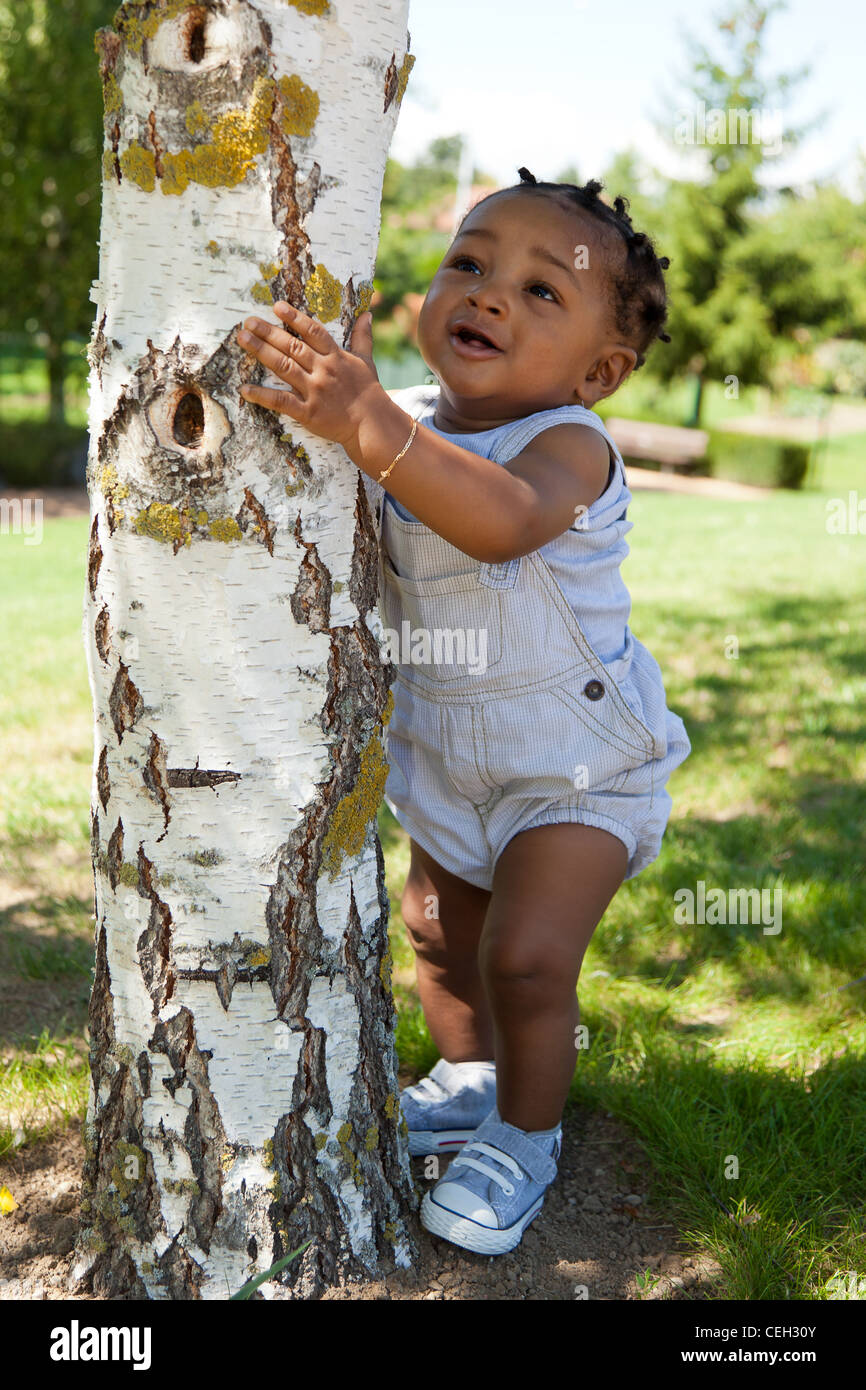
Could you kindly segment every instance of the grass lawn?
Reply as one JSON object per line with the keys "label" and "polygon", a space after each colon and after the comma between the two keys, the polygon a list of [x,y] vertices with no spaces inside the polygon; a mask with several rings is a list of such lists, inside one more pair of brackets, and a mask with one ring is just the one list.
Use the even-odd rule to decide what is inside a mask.
{"label": "grass lawn", "polygon": [[[866,437],[855,436],[830,442],[819,491],[781,493],[750,503],[635,490],[624,576],[633,598],[631,628],[656,656],[665,674],[669,703],[685,720],[694,752],[669,783],[675,806],[660,858],[616,894],[585,957],[578,994],[590,1044],[578,1053],[571,1099],[612,1112],[634,1128],[663,1176],[653,1195],[661,1211],[724,1269],[724,1297],[732,1299],[820,1299],[833,1274],[865,1276],[866,1096],[866,892],[862,832],[866,817],[866,535],[832,535],[826,529],[826,501],[858,485],[866,496]],[[0,983],[3,1011],[0,1075],[0,1153],[83,1114],[87,1094],[86,1029],[92,946],[89,815],[93,719],[80,629],[88,522],[46,520],[42,544],[28,547],[18,535],[0,535],[0,749],[4,771],[0,826]],[[438,1057],[418,1006],[412,956],[398,907],[408,862],[408,839],[383,804],[378,817],[387,866],[400,1062],[422,1075]],[[710,889],[779,890],[782,929],[766,933],[760,923],[680,922],[677,895],[702,881]]]}

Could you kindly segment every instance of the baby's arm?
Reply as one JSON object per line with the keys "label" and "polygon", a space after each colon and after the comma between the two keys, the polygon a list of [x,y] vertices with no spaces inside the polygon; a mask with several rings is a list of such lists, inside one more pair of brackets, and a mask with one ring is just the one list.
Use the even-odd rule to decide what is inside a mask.
{"label": "baby's arm", "polygon": [[[574,423],[554,426],[542,433],[508,463],[500,465],[419,426],[408,451],[381,485],[418,519],[462,551],[481,561],[502,562],[536,549],[573,526],[578,509],[590,506],[606,488],[610,460],[607,442],[593,427]],[[361,471],[376,479],[405,444],[411,429],[411,417],[386,397],[393,410],[373,410],[359,431],[357,444],[346,450]]]}
{"label": "baby's arm", "polygon": [[[535,549],[573,525],[577,508],[590,505],[605,488],[609,455],[604,439],[588,425],[570,424],[548,428],[506,465],[500,465],[419,426],[409,447],[382,485],[417,518],[461,551],[483,562],[502,562]],[[291,393],[253,384],[240,388],[245,400],[285,413],[319,436],[339,442],[356,465],[376,482],[408,442],[413,420],[381,387],[372,359],[371,315],[362,315],[352,332],[351,353],[338,347],[322,323],[281,301],[273,307],[290,332],[254,317],[246,320],[237,342],[293,388]]]}

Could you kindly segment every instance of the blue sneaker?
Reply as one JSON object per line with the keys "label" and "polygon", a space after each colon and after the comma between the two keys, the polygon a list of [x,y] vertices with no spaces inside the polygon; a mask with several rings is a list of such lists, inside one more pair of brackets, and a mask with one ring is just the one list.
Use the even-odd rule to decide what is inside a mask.
{"label": "blue sneaker", "polygon": [[501,1120],[497,1108],[482,1122],[443,1176],[421,1201],[421,1222],[428,1231],[464,1248],[486,1255],[503,1254],[517,1247],[526,1228],[542,1208],[545,1190],[555,1178],[562,1144],[561,1129],[547,1141],[532,1140],[527,1133]]}
{"label": "blue sneaker", "polygon": [[494,1109],[496,1102],[496,1085],[495,1064],[491,1062],[452,1064],[441,1058],[428,1075],[416,1084],[403,1090],[400,1095],[400,1106],[409,1131],[408,1142],[410,1154],[417,1156],[457,1151],[472,1138],[478,1125]]}

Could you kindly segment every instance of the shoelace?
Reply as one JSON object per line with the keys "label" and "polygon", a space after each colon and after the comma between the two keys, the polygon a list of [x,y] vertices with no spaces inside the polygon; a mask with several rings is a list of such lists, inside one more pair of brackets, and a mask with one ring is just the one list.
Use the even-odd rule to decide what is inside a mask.
{"label": "shoelace", "polygon": [[502,1151],[481,1141],[470,1141],[452,1162],[449,1172],[457,1166],[463,1164],[472,1167],[500,1185],[507,1196],[513,1195],[515,1188],[506,1178],[486,1164],[467,1156],[468,1149],[474,1149],[487,1155],[508,1168],[518,1178],[522,1177],[523,1170],[518,1163]]}

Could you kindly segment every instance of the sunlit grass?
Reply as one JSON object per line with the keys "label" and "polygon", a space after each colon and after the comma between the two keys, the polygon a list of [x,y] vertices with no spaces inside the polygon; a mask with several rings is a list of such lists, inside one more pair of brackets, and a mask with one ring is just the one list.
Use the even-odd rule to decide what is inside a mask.
{"label": "sunlit grass", "polygon": [[[866,652],[866,536],[828,533],[825,499],[842,494],[866,455],[863,439],[857,448],[831,440],[821,491],[783,492],[749,503],[634,490],[624,575],[633,603],[630,626],[661,664],[671,707],[684,717],[693,753],[672,778],[673,813],[659,859],[617,893],[587,951],[578,992],[590,1045],[578,1053],[571,1101],[616,1113],[640,1138],[660,1175],[653,1198],[698,1250],[712,1254],[723,1270],[722,1298],[825,1298],[827,1280],[842,1270],[864,1271],[863,1226],[866,1022],[866,911],[862,843],[866,811]],[[88,523],[46,520],[42,545],[27,547],[17,535],[0,537],[0,749],[5,775],[0,821],[0,971],[5,1005],[0,1076],[0,1151],[83,1115],[87,1092],[86,1027],[92,944],[89,836],[92,718],[80,625]],[[398,1051],[403,1076],[424,1074],[438,1056],[419,1006],[412,954],[398,905],[409,863],[408,839],[383,804],[378,815],[390,902]],[[707,888],[780,890],[781,931],[765,932],[761,923],[678,922],[676,895],[701,881]]]}

